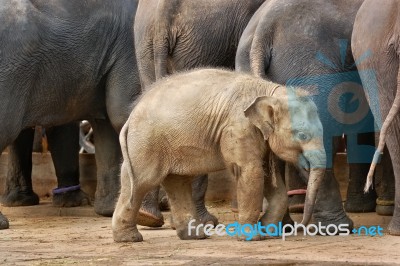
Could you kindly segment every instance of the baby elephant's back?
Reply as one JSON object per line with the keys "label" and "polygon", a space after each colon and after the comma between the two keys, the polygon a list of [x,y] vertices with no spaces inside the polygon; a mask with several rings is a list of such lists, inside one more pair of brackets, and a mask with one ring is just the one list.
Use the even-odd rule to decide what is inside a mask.
{"label": "baby elephant's back", "polygon": [[230,71],[215,69],[202,69],[173,75],[163,79],[153,84],[144,94],[135,107],[134,113],[145,113],[150,116],[156,116],[160,119],[165,116],[169,120],[174,118],[179,119],[190,112],[194,111],[201,115],[208,111],[205,105],[209,105],[211,101],[221,97],[225,97],[230,94],[227,90],[235,90],[235,81],[238,74],[234,72]]}

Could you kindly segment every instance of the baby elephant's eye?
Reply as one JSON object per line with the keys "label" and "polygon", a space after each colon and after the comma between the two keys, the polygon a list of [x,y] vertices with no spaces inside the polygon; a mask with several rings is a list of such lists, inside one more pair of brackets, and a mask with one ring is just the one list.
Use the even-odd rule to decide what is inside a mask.
{"label": "baby elephant's eye", "polygon": [[309,137],[306,133],[302,132],[297,132],[297,138],[301,141],[305,141],[309,140]]}

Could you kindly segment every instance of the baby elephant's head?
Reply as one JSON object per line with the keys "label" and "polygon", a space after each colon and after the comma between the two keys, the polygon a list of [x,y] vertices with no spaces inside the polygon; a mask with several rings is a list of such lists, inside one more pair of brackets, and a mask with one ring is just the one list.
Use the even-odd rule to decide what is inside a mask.
{"label": "baby elephant's head", "polygon": [[281,98],[266,96],[258,97],[245,111],[245,115],[255,127],[259,129],[273,152],[279,157],[284,160],[298,165],[310,171],[304,216],[303,222],[307,223],[309,219],[305,213],[311,217],[312,210],[318,187],[324,175],[326,164],[326,156],[323,141],[323,128],[318,114],[316,105],[308,97],[295,95],[294,91],[289,91],[290,93]]}

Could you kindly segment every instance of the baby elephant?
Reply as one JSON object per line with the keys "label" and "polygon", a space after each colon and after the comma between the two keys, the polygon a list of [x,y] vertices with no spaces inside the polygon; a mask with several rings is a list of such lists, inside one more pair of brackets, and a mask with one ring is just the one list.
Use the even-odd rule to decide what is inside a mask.
{"label": "baby elephant", "polygon": [[[194,239],[205,238],[204,232],[196,235],[194,230],[188,232],[188,221],[197,218],[195,208],[191,195],[191,181],[193,177],[203,174],[226,169],[237,179],[237,193],[240,224],[256,224],[259,217],[263,195],[263,190],[271,208],[261,222],[276,222],[281,220],[286,211],[287,197],[283,181],[278,177],[275,183],[269,177],[271,171],[264,171],[264,161],[270,151],[283,160],[302,165],[310,171],[303,222],[306,225],[310,219],[316,196],[317,189],[324,174],[325,162],[325,153],[322,141],[322,127],[315,104],[307,98],[296,94],[294,90],[245,74],[215,69],[201,69],[168,77],[157,82],[145,92],[135,107],[119,135],[124,159],[121,171],[121,193],[113,217],[112,224],[114,240],[118,242],[142,241],[142,236],[137,229],[137,217],[142,199],[147,192],[160,184],[164,186],[169,198],[178,236],[182,239]],[[260,236],[254,236],[253,240],[258,240]]]}

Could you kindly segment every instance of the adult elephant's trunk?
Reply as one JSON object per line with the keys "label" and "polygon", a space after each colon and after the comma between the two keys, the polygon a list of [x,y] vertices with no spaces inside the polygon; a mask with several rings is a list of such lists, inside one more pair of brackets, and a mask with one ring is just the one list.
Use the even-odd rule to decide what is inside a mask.
{"label": "adult elephant's trunk", "polygon": [[307,225],[311,218],[313,211],[317,195],[318,189],[325,174],[326,160],[326,155],[324,150],[320,151],[309,154],[310,155],[305,155],[306,159],[310,162],[310,172],[308,181],[307,190],[304,208],[302,224]]}

